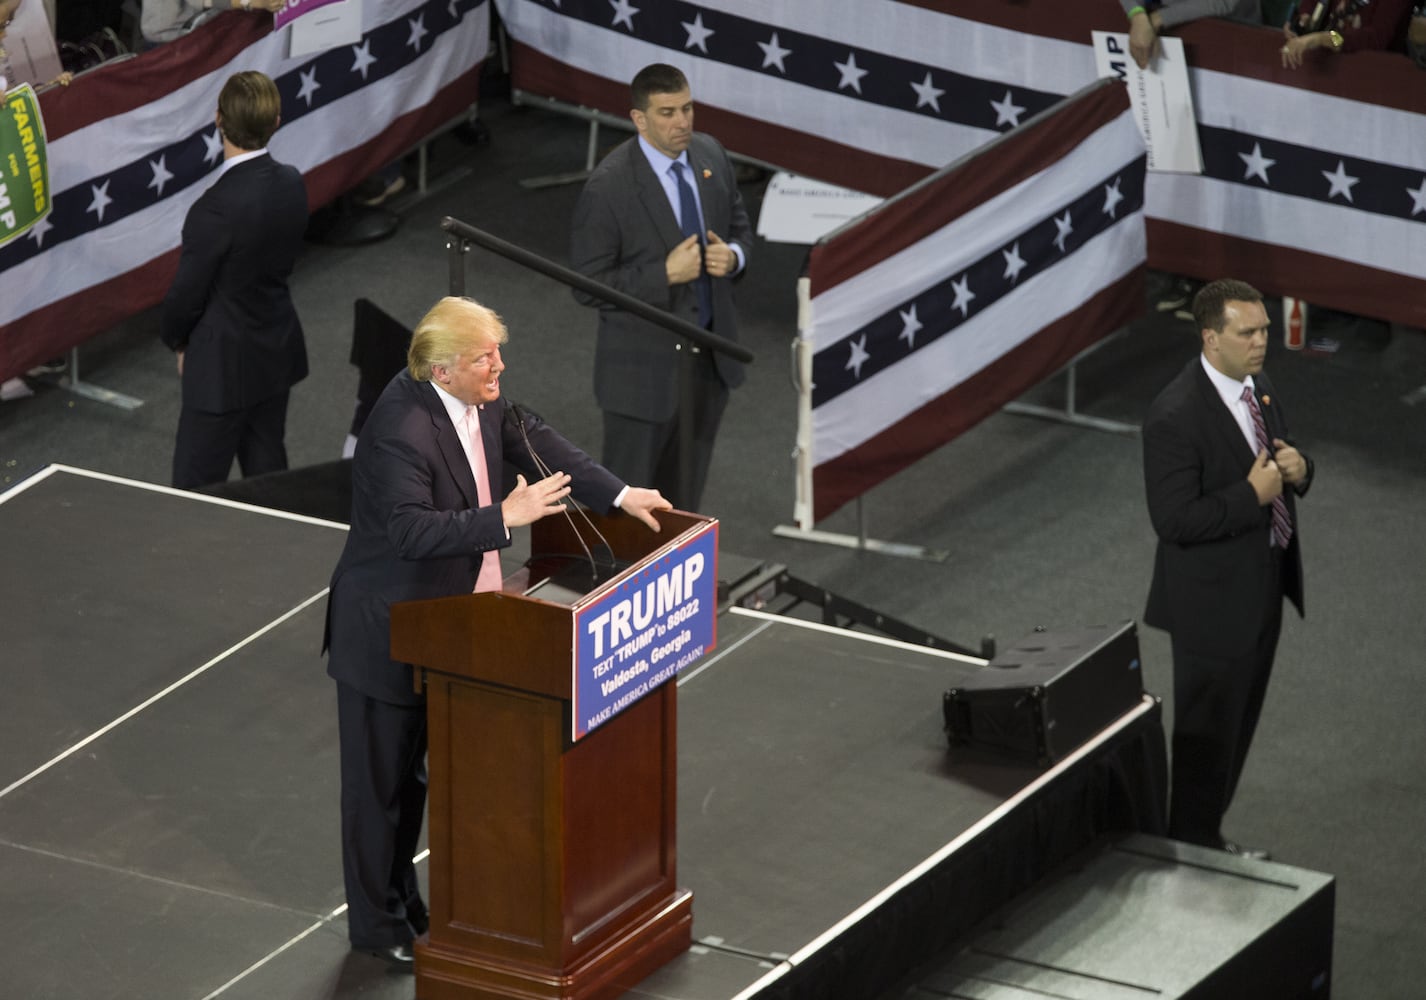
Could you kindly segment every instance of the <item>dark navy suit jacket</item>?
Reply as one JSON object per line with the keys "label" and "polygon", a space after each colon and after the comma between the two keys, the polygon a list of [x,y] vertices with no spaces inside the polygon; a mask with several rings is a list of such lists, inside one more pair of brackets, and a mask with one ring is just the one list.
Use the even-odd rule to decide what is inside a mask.
{"label": "dark navy suit jacket", "polygon": [[[328,674],[371,697],[392,704],[419,704],[423,697],[414,690],[411,666],[390,659],[390,605],[394,602],[469,594],[474,589],[482,553],[510,545],[497,499],[486,507],[478,506],[476,486],[466,454],[436,389],[402,371],[384,390],[361,431],[353,461],[353,506],[349,537],[332,577],[327,619]],[[594,510],[609,511],[624,484],[540,419],[525,412],[526,432],[535,452],[554,470],[571,474],[574,497]],[[543,477],[531,460],[508,402],[504,398],[484,406],[480,419],[487,463],[496,484],[506,460],[532,481]]]}
{"label": "dark navy suit jacket", "polygon": [[182,385],[182,405],[207,413],[224,413],[246,409],[290,388],[309,373],[303,332],[287,284],[300,249],[307,222],[307,195],[301,172],[264,154],[227,169],[192,206],[184,223],[179,267],[162,306],[160,336],[169,349],[185,351]]}

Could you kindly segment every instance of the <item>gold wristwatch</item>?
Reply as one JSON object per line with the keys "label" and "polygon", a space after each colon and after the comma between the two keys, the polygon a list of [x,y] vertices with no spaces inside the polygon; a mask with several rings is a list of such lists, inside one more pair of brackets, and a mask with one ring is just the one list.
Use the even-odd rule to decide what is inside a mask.
{"label": "gold wristwatch", "polygon": [[1331,48],[1335,51],[1340,50],[1344,44],[1344,39],[1340,32],[1336,30],[1332,30],[1328,33]]}

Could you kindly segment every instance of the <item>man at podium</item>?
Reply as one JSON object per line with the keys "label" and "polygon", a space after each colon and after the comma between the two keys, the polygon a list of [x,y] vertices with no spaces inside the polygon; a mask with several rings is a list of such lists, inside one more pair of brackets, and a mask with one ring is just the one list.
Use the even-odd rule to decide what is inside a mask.
{"label": "man at podium", "polygon": [[[350,533],[331,580],[324,645],[330,674],[337,682],[341,773],[342,848],[349,938],[353,949],[381,957],[398,968],[413,970],[412,939],[426,932],[429,923],[413,863],[426,805],[426,719],[423,693],[415,689],[412,667],[390,658],[390,604],[501,588],[498,550],[510,544],[510,530],[563,511],[568,495],[599,512],[619,508],[659,531],[655,512],[672,508],[657,490],[627,486],[548,425],[501,397],[500,379],[505,367],[499,350],[509,335],[497,313],[467,298],[444,297],[426,314],[412,335],[407,368],[387,385],[363,427],[353,459],[353,498]],[[513,490],[498,501],[503,460],[522,471]]]}

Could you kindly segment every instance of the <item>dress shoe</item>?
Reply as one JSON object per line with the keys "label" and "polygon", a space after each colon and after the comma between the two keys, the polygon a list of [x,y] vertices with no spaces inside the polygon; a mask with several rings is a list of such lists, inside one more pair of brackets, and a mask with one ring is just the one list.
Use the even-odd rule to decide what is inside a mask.
{"label": "dress shoe", "polygon": [[1256,848],[1247,847],[1225,839],[1221,845],[1221,849],[1230,854],[1250,860],[1271,860],[1271,855],[1267,850]]}
{"label": "dress shoe", "polygon": [[452,134],[463,144],[472,146],[489,144],[491,137],[489,128],[480,119],[476,118],[462,123],[452,130]]}
{"label": "dress shoe", "polygon": [[414,974],[414,952],[410,943],[374,948],[353,948],[357,951],[385,961],[392,971]]}

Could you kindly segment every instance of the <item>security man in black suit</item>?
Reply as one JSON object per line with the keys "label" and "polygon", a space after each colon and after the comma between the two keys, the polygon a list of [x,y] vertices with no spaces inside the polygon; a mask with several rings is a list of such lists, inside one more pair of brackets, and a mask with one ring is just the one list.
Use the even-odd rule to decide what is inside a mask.
{"label": "security man in black suit", "polygon": [[215,116],[225,155],[216,179],[191,207],[184,223],[179,267],[162,307],[160,338],[176,355],[182,386],[182,403],[173,461],[173,486],[189,489],[226,481],[235,456],[245,477],[286,469],[285,424],[290,388],[309,373],[303,332],[287,284],[299,252],[308,217],[307,193],[299,170],[272,160],[265,147],[280,122],[280,95],[272,80],[260,72],[246,71],[228,78],[221,91]]}
{"label": "security man in black suit", "polygon": [[1144,621],[1171,633],[1174,673],[1174,715],[1169,833],[1177,839],[1262,858],[1267,853],[1243,848],[1222,836],[1221,821],[1231,802],[1262,707],[1280,631],[1284,595],[1303,613],[1303,580],[1295,499],[1308,492],[1314,465],[1293,445],[1281,400],[1264,373],[1269,323],[1261,294],[1244,282],[1225,279],[1206,284],[1192,301],[1203,349],[1153,401],[1143,426],[1144,471],[1149,513],[1159,540]]}

